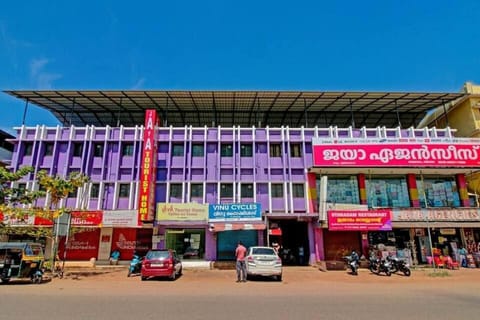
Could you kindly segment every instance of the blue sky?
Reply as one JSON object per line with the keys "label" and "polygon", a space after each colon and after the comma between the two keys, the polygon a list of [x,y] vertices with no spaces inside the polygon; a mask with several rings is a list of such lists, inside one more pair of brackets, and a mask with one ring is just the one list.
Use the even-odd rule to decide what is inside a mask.
{"label": "blue sky", "polygon": [[[129,1],[53,1],[5,1],[0,12],[0,90],[41,89],[119,89],[252,90],[413,91],[458,92],[467,80],[480,85],[480,28],[478,22],[480,0],[446,1],[387,1]],[[24,103],[0,93],[0,128],[12,132],[12,127],[21,125]],[[56,125],[55,118],[43,110],[30,106],[26,121],[27,125]]]}

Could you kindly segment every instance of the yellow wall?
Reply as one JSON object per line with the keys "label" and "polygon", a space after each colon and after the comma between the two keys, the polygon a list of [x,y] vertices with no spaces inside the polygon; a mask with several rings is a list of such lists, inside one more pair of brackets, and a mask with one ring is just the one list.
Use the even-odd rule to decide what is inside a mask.
{"label": "yellow wall", "polygon": [[[456,105],[450,107],[447,112],[448,116],[448,124],[452,129],[456,129],[455,137],[465,137],[480,138],[480,86],[466,82],[462,91],[470,95]],[[468,191],[480,194],[480,172],[472,175],[467,175]],[[436,110],[437,119],[428,124],[429,127],[446,128],[446,118],[441,107]]]}

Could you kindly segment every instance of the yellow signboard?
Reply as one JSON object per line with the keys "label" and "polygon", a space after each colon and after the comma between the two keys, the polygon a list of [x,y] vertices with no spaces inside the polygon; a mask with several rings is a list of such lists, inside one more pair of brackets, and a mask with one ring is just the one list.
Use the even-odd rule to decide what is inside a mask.
{"label": "yellow signboard", "polygon": [[156,221],[198,221],[207,220],[208,214],[208,208],[209,208],[207,204],[189,203],[157,203]]}

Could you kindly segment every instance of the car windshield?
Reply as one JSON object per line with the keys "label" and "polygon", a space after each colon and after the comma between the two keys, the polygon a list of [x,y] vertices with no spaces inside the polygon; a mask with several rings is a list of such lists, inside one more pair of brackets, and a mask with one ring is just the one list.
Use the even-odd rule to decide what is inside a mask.
{"label": "car windshield", "polygon": [[167,251],[149,251],[146,256],[146,259],[164,259],[169,257],[169,252]]}
{"label": "car windshield", "polygon": [[273,249],[269,248],[253,248],[252,250],[252,254],[257,255],[275,255],[275,253]]}

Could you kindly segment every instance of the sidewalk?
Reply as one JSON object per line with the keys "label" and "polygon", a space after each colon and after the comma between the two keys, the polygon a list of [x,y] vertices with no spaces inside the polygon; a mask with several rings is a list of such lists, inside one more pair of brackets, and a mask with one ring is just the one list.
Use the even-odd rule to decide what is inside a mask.
{"label": "sidewalk", "polygon": [[[116,272],[123,272],[127,273],[130,261],[120,261],[118,265],[110,265],[108,261],[97,261],[94,263],[90,261],[65,261],[64,277],[81,276],[89,276],[98,275]],[[210,261],[192,261],[182,261],[183,268],[186,270],[193,269],[202,269],[206,270],[213,269],[213,263]]]}

